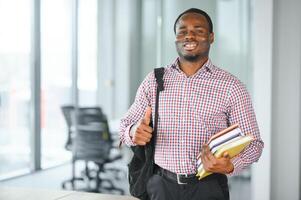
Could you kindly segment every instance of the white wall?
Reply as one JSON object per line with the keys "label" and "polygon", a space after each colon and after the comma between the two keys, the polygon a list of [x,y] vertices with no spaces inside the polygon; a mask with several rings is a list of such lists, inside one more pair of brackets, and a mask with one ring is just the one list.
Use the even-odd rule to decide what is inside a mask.
{"label": "white wall", "polygon": [[272,27],[273,19],[273,0],[255,0],[252,7],[253,15],[252,23],[253,37],[253,102],[261,135],[265,145],[262,155],[259,162],[253,165],[252,170],[251,186],[252,190],[252,200],[270,200],[271,160],[271,114],[272,92],[272,45],[273,31]]}
{"label": "white wall", "polygon": [[300,96],[301,42],[301,14],[300,10],[301,6],[301,1],[297,0],[274,0],[274,12],[273,62],[272,111],[272,127],[271,136],[272,140],[271,159],[271,199],[276,200],[284,200],[282,199],[296,200],[300,199],[300,119]]}
{"label": "white wall", "polygon": [[114,105],[112,101],[114,92],[114,69],[113,67],[115,62],[112,56],[115,54],[114,42],[115,38],[114,34],[115,32],[115,0],[98,0],[98,37],[99,35],[98,44],[98,92],[97,96],[99,104],[103,109],[106,114],[111,118],[113,114],[114,110]]}
{"label": "white wall", "polygon": [[126,112],[129,106],[132,102],[141,79],[136,77],[141,77],[141,60],[140,56],[141,46],[140,42],[141,40],[140,34],[141,28],[141,4],[140,0],[99,0],[99,22],[98,33],[100,37],[99,42],[99,51],[98,62],[99,68],[98,97],[98,101],[101,106],[110,119],[121,118]]}

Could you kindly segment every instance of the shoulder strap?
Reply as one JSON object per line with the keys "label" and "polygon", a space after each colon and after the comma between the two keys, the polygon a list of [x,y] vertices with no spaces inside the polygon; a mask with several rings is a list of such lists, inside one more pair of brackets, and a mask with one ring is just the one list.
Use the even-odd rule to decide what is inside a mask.
{"label": "shoulder strap", "polygon": [[161,68],[155,68],[154,71],[157,84],[156,98],[155,109],[155,113],[154,130],[154,134],[156,135],[152,135],[156,137],[157,132],[158,116],[159,100],[159,96],[160,92],[164,90],[164,83],[163,79],[164,73],[164,69],[163,67]]}
{"label": "shoulder strap", "polygon": [[159,100],[159,96],[160,92],[164,90],[164,83],[163,79],[164,73],[164,67],[160,68],[155,68],[154,70],[157,86],[156,95],[155,112],[154,129],[153,133],[152,146],[154,146],[156,138],[157,132],[158,122],[158,118]]}
{"label": "shoulder strap", "polygon": [[157,90],[159,90],[159,92],[164,90],[164,85],[163,87],[164,83],[163,79],[164,73],[164,67],[160,67],[162,68],[156,68],[154,69],[156,81],[157,83]]}

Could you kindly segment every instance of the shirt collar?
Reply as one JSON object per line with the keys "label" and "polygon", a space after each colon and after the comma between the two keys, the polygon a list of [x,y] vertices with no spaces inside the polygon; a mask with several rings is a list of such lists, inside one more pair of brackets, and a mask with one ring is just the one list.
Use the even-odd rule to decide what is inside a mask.
{"label": "shirt collar", "polygon": [[[206,72],[210,72],[210,74],[213,70],[213,66],[212,62],[210,58],[208,58],[208,59],[204,64],[193,76],[197,76],[198,75]],[[173,68],[180,72],[184,72],[180,69],[179,62],[179,58],[178,56],[172,64],[172,68]]]}

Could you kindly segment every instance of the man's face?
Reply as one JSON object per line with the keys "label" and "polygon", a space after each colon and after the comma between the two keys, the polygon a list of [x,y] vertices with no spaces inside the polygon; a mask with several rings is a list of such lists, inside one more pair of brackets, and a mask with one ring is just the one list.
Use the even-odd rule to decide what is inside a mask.
{"label": "man's face", "polygon": [[180,58],[184,59],[188,61],[195,62],[203,58],[208,57],[209,53],[210,45],[214,39],[214,34],[209,32],[209,25],[206,19],[203,15],[195,13],[187,13],[182,16],[179,20],[176,26],[176,38],[175,42],[177,51],[180,57]]}

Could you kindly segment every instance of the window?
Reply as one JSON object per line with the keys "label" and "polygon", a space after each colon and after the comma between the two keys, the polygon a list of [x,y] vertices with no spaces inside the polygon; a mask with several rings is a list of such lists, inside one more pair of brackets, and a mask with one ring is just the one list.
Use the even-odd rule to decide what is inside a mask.
{"label": "window", "polygon": [[46,168],[63,162],[70,158],[70,153],[63,148],[67,139],[67,128],[60,106],[71,103],[72,72],[71,61],[72,23],[71,19],[72,15],[72,0],[42,0],[41,3],[41,81],[41,113],[42,163],[42,168]]}
{"label": "window", "polygon": [[0,179],[8,177],[29,171],[30,167],[30,107],[31,103],[30,82],[30,60],[31,16],[31,0],[0,0],[0,75],[0,164]]}
{"label": "window", "polygon": [[87,1],[85,0],[79,1],[78,34],[78,66],[79,72],[78,71],[79,102],[79,106],[90,106],[96,105],[97,95],[97,0],[91,0]]}

